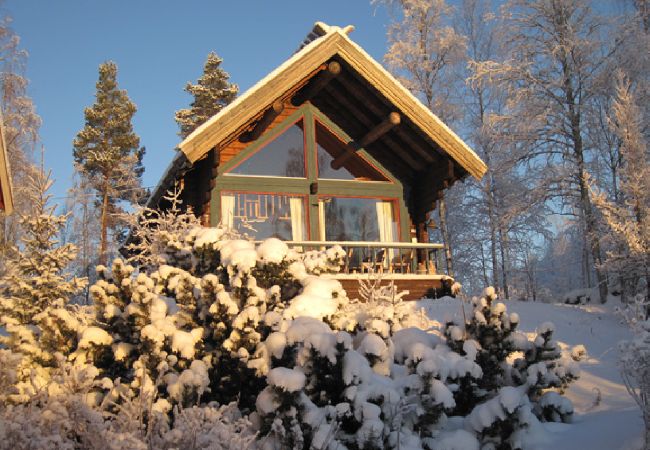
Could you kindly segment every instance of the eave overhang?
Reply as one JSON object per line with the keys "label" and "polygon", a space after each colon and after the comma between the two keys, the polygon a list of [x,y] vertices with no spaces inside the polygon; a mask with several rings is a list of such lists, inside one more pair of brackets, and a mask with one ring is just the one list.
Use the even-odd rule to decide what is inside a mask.
{"label": "eave overhang", "polygon": [[[276,102],[287,100],[310,81],[329,61],[336,60],[341,62],[346,70],[353,72],[354,77],[363,81],[381,100],[387,111],[396,111],[405,119],[401,123],[429,142],[427,151],[432,155],[445,154],[467,173],[480,180],[488,168],[472,149],[384,68],[346,35],[346,30],[320,24],[321,28],[325,30],[324,35],[307,44],[275,70],[194,131],[178,147],[192,164],[203,157],[212,149],[220,147],[240,136]],[[313,99],[317,105],[319,99]],[[338,101],[332,97],[333,103]]]}

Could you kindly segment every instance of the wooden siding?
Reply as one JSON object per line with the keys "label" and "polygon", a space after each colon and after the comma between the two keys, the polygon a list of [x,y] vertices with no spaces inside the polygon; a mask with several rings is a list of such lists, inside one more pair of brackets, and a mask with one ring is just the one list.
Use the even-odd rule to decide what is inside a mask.
{"label": "wooden siding", "polygon": [[[402,278],[396,277],[392,280],[386,280],[382,281],[381,285],[389,285],[392,281],[399,292],[404,291],[410,291],[407,295],[402,298],[405,300],[418,300],[422,298],[438,298],[447,295],[451,295],[451,284],[454,281],[450,278],[444,280],[439,277],[428,277],[424,275],[420,277],[408,277]],[[360,299],[359,288],[359,280],[352,278],[340,278],[332,275],[332,278],[337,279],[342,285],[347,294],[349,299]]]}
{"label": "wooden siding", "polygon": [[[245,149],[256,143],[254,142],[241,142],[238,135],[233,140],[219,150],[219,165],[225,164],[231,160]],[[280,124],[299,108],[294,106],[289,101],[285,101],[283,110],[273,121],[265,131],[265,133],[275,128],[279,124]]]}

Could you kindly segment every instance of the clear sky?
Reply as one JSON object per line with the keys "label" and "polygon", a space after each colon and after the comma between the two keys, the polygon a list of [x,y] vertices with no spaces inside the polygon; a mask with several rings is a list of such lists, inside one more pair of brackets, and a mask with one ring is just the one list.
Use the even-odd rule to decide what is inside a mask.
{"label": "clear sky", "polygon": [[84,124],[83,109],[93,103],[98,64],[107,60],[116,61],[119,70],[118,82],[139,109],[133,119],[134,128],[146,148],[144,186],[154,186],[173,157],[173,149],[180,142],[173,112],[189,105],[192,98],[182,90],[188,81],[194,82],[201,74],[207,54],[213,50],[224,59],[222,66],[243,92],[289,57],[297,48],[317,20],[333,25],[356,25],[351,37],[380,62],[386,49],[387,14],[384,8],[376,8],[367,0],[242,0],[238,1],[200,0],[173,1],[169,0],[5,0],[1,13],[13,16],[13,28],[21,38],[21,47],[29,53],[27,76],[30,82],[29,92],[43,121],[40,134],[45,150],[45,165],[52,169],[56,182],[51,192],[61,204],[72,178],[72,140]]}

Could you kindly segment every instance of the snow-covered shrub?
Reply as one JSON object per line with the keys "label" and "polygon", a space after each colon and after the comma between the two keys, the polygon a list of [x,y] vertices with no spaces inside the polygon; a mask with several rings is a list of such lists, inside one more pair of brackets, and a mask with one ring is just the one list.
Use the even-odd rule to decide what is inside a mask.
{"label": "snow-covered shrub", "polygon": [[147,207],[142,208],[128,218],[131,223],[131,233],[128,241],[124,248],[125,253],[129,255],[127,259],[129,263],[136,264],[146,270],[155,270],[158,266],[171,263],[186,269],[191,266],[191,254],[187,249],[184,241],[190,230],[199,226],[199,219],[192,213],[191,209],[182,210],[181,190],[175,189],[166,193],[162,200],[169,204],[169,208],[163,211]]}
{"label": "snow-covered shrub", "polygon": [[505,386],[499,389],[496,395],[487,401],[476,406],[465,419],[466,427],[478,433],[484,448],[517,449],[525,448],[525,444],[522,438],[523,430],[533,422],[537,420],[531,411],[530,405],[524,389]]}
{"label": "snow-covered shrub", "polygon": [[466,379],[456,397],[457,403],[456,413],[466,414],[474,408],[477,404],[493,395],[502,386],[506,385],[506,358],[516,349],[516,339],[512,340],[511,336],[515,331],[520,318],[515,314],[508,315],[504,304],[496,301],[496,294],[494,289],[490,287],[485,289],[484,296],[472,298],[473,310],[465,327],[465,331],[458,325],[449,322],[444,329],[448,344],[453,350],[462,355],[467,355],[479,365],[482,371],[481,377],[474,383],[468,383]]}
{"label": "snow-covered shrub", "polygon": [[[512,378],[519,384],[526,384],[531,400],[536,402],[541,397],[543,392],[550,388],[555,388],[561,392],[573,381],[579,377],[579,368],[572,354],[563,354],[556,341],[552,339],[555,328],[551,322],[544,322],[538,327],[536,337],[523,348],[518,349],[524,351],[524,358],[516,359],[513,365]],[[561,413],[562,418],[570,416],[566,411]],[[547,405],[547,409],[551,406]]]}
{"label": "snow-covered shrub", "polygon": [[[473,429],[481,434],[482,442],[516,449],[520,430],[536,420],[569,422],[573,413],[572,403],[560,395],[570,382],[578,378],[580,369],[572,355],[578,356],[584,348],[576,348],[574,352],[563,353],[553,338],[554,325],[547,321],[538,327],[536,335],[532,340],[516,329],[520,319],[516,313],[508,314],[505,304],[496,301],[496,294],[493,288],[488,287],[480,298],[473,298],[473,311],[464,328],[453,323],[447,323],[444,332],[450,348],[476,362],[482,372],[479,377],[466,377],[458,381],[458,389],[454,390],[455,405],[454,414],[467,415]],[[487,411],[492,411],[494,417],[486,418]],[[533,413],[537,418],[530,418]]]}
{"label": "snow-covered shrub", "polygon": [[[275,238],[256,244],[221,229],[194,228],[173,235],[149,254],[146,267],[137,267],[117,258],[109,268],[98,266],[98,280],[90,289],[95,308],[92,318],[82,311],[48,313],[39,338],[54,330],[70,330],[53,336],[64,351],[60,375],[76,388],[66,391],[55,378],[35,388],[22,409],[11,410],[21,417],[7,421],[13,434],[27,419],[42,426],[42,444],[66,449],[73,440],[91,449],[98,438],[110,448],[259,448],[439,449],[491,447],[514,448],[524,442],[525,429],[537,420],[569,420],[571,405],[548,388],[563,388],[575,373],[565,370],[549,324],[541,326],[534,341],[516,331],[517,315],[508,313],[490,290],[475,302],[474,314],[465,328],[448,323],[440,333],[438,322],[415,316],[394,287],[371,278],[362,285],[362,301],[350,301],[338,280],[321,275],[338,271],[343,253],[338,248],[300,253]],[[0,395],[13,395],[15,371],[0,371]],[[22,357],[3,351],[0,358],[11,362]],[[75,431],[68,426],[71,416],[81,424]],[[58,432],[63,437],[59,444],[48,441]]]}
{"label": "snow-covered shrub", "polygon": [[164,450],[183,449],[232,450],[243,450],[252,448],[256,434],[250,422],[242,416],[235,402],[227,405],[219,406],[215,404],[209,404],[201,407],[195,406],[188,408],[175,408],[172,421],[173,427],[166,426],[156,430],[156,434],[151,437],[151,448]]}
{"label": "snow-covered shrub", "polygon": [[97,404],[96,390],[101,387],[101,382],[97,378],[98,371],[95,367],[88,365],[73,365],[68,363],[62,355],[57,354],[55,360],[58,366],[50,370],[51,377],[47,384],[41,387],[25,401],[19,404],[10,404],[0,403],[0,440],[2,448],[27,449],[37,448],[70,449],[82,448],[95,449],[104,448],[101,436],[107,426]]}
{"label": "snow-covered shrub", "polygon": [[399,292],[393,282],[387,284],[383,283],[381,273],[370,273],[367,279],[359,279],[359,288],[360,299],[352,299],[341,306],[331,321],[332,326],[337,329],[352,331],[360,331],[369,330],[384,336],[391,335],[403,328],[411,311],[405,304],[403,297],[408,293],[407,291]]}
{"label": "snow-covered shrub", "polygon": [[628,305],[620,314],[631,328],[634,334],[632,339],[619,344],[620,354],[620,365],[622,377],[627,390],[638,405],[642,413],[645,425],[645,439],[646,447],[650,446],[650,319],[647,315],[648,308],[650,308],[650,302],[641,295],[637,295],[634,302]]}
{"label": "snow-covered shrub", "polygon": [[[93,344],[75,351],[75,358],[82,360],[90,358],[112,379],[119,377],[135,394],[145,386],[156,396],[186,407],[201,402],[216,401],[223,405],[237,399],[244,412],[253,409],[258,394],[265,387],[264,376],[273,363],[268,355],[256,355],[260,343],[280,329],[285,321],[305,315],[321,318],[332,316],[346,298],[339,282],[318,278],[312,273],[331,271],[342,261],[340,248],[302,254],[291,250],[279,239],[269,239],[256,246],[253,242],[237,238],[229,231],[218,228],[192,228],[184,234],[179,233],[157,246],[158,257],[150,252],[146,258],[149,264],[144,271],[117,259],[111,268],[98,267],[98,282],[90,289],[96,308],[97,325],[111,336],[111,342]],[[166,261],[163,265],[153,266],[154,261]]]}

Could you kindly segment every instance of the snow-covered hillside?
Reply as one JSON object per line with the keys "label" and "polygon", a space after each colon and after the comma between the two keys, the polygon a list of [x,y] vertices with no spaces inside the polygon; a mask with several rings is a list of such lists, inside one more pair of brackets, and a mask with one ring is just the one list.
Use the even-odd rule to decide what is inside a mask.
{"label": "snow-covered hillside", "polygon": [[[618,342],[630,338],[630,331],[619,319],[614,312],[615,303],[611,302],[604,305],[573,305],[510,301],[506,302],[509,312],[517,312],[521,318],[520,331],[533,333],[540,322],[549,321],[556,325],[555,337],[563,348],[584,344],[588,353],[588,358],[580,363],[581,377],[569,387],[565,395],[574,403],[575,412],[572,424],[544,423],[546,433],[539,433],[537,449],[570,450],[579,449],[602,450],[634,450],[643,448],[643,423],[639,409],[624,387],[617,363],[619,355]],[[423,308],[428,318],[442,322],[445,316],[461,317],[460,299],[445,298],[437,300],[421,300],[413,305],[415,310]],[[465,302],[466,313],[469,314],[470,306]]]}

